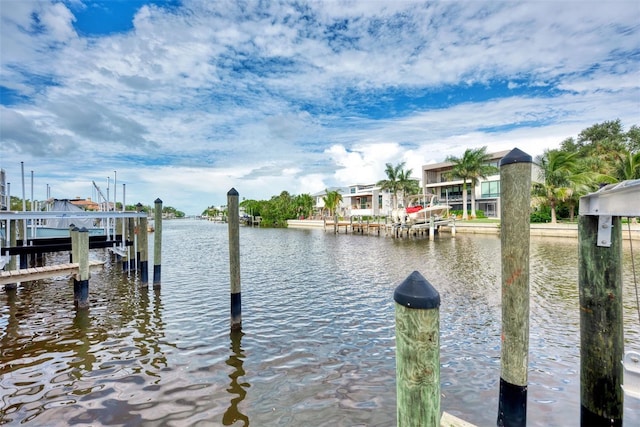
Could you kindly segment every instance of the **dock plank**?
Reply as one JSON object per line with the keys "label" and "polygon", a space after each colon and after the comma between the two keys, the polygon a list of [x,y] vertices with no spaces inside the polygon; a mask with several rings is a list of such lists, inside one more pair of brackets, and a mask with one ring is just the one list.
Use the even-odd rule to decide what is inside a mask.
{"label": "dock plank", "polygon": [[[62,264],[48,266],[4,271],[0,271],[0,285],[10,284],[20,282],[39,280],[56,276],[77,273],[79,270],[79,265],[76,263],[68,263]],[[104,265],[104,261],[89,261],[89,267],[95,267]]]}

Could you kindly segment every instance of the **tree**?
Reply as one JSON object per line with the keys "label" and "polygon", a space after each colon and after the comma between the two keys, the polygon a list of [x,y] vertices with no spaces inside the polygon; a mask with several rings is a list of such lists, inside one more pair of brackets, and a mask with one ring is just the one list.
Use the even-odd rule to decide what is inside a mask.
{"label": "tree", "polygon": [[410,195],[419,194],[420,190],[419,182],[415,179],[411,177],[412,173],[412,169],[407,170],[401,169],[398,178],[398,189],[402,194],[403,204],[405,204],[405,196]]}
{"label": "tree", "polygon": [[569,177],[575,173],[577,152],[571,153],[558,150],[545,150],[543,154],[535,160],[540,169],[539,183],[534,183],[533,192],[538,201],[545,201],[549,204],[551,211],[551,223],[557,223],[556,209],[559,202],[563,201],[571,197],[572,193]]}
{"label": "tree", "polygon": [[311,216],[313,211],[314,200],[312,196],[306,193],[295,197],[295,202],[298,215],[307,218]]}
{"label": "tree", "polygon": [[394,204],[394,209],[397,209],[398,205],[398,193],[401,189],[401,177],[407,177],[403,169],[405,165],[405,162],[402,162],[394,166],[390,163],[386,163],[385,174],[387,175],[387,179],[378,181],[377,184],[379,186],[384,190],[388,190],[393,196]]}
{"label": "tree", "polygon": [[636,179],[640,179],[640,151],[635,153],[627,151],[619,152],[614,172],[614,177],[620,181]]}
{"label": "tree", "polygon": [[329,211],[329,215],[332,216],[342,200],[342,196],[338,190],[334,190],[330,191],[326,188],[326,195],[322,197],[325,206]]}
{"label": "tree", "polygon": [[467,202],[467,180],[471,181],[474,176],[474,167],[476,161],[474,157],[475,155],[473,149],[466,149],[462,157],[449,156],[444,160],[453,164],[452,170],[447,174],[451,180],[451,178],[463,179],[463,193],[462,198],[463,202],[463,214],[462,219],[468,219]]}
{"label": "tree", "polygon": [[478,183],[479,179],[486,179],[488,175],[493,175],[499,172],[498,168],[489,164],[490,157],[486,152],[486,146],[478,149],[472,150],[471,163],[468,168],[471,182],[471,214],[472,218],[476,218],[475,199],[475,189]]}

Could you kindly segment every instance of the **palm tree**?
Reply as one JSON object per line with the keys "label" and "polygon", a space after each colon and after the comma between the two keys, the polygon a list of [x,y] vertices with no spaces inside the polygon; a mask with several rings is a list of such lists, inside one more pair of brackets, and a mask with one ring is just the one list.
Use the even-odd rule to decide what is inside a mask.
{"label": "palm tree", "polygon": [[406,195],[419,194],[420,190],[419,182],[411,177],[412,173],[412,169],[407,170],[401,169],[398,178],[398,190],[402,193],[403,205],[405,202],[404,200]]}
{"label": "palm tree", "polygon": [[297,208],[298,214],[306,218],[312,215],[314,201],[311,195],[305,193],[295,197],[295,201]]}
{"label": "palm tree", "polygon": [[633,153],[627,151],[623,151],[619,153],[615,168],[615,177],[621,181],[635,179],[640,179],[640,152]]}
{"label": "palm tree", "polygon": [[571,176],[575,175],[576,167],[576,153],[569,153],[564,151],[554,150],[545,150],[543,154],[536,159],[536,162],[540,168],[540,182],[533,184],[533,194],[540,200],[544,200],[549,203],[551,210],[551,223],[557,223],[556,210],[558,203],[566,200],[572,197],[574,191],[571,184]]}
{"label": "palm tree", "polygon": [[462,219],[464,220],[468,219],[467,206],[467,180],[471,181],[475,175],[473,171],[475,162],[474,156],[475,158],[474,150],[470,149],[466,149],[462,157],[448,156],[444,160],[453,164],[452,170],[448,173],[449,179],[454,178],[463,179],[463,214]]}
{"label": "palm tree", "polygon": [[472,162],[469,166],[468,170],[469,172],[471,183],[471,217],[476,218],[475,199],[475,189],[478,183],[479,179],[486,179],[488,175],[493,175],[499,172],[498,168],[489,164],[490,157],[486,152],[486,146],[478,149],[472,150],[472,157],[471,155]]}
{"label": "palm tree", "polygon": [[330,191],[326,188],[326,195],[322,197],[325,206],[329,211],[330,216],[333,216],[334,212],[342,200],[342,196],[338,190],[334,190]]}
{"label": "palm tree", "polygon": [[394,209],[397,209],[398,205],[398,199],[397,195],[401,188],[401,178],[405,176],[405,173],[403,169],[405,165],[405,162],[402,162],[394,166],[390,163],[386,163],[385,172],[387,176],[387,179],[378,181],[377,184],[379,186],[384,190],[388,190],[393,196],[394,202]]}

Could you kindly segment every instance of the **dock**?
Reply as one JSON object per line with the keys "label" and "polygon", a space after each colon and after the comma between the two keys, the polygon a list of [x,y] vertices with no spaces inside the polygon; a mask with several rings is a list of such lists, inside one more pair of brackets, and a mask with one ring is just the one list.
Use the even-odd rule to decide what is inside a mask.
{"label": "dock", "polygon": [[288,226],[294,228],[322,228],[326,231],[332,231],[337,234],[344,233],[342,234],[380,235],[384,233],[385,236],[399,237],[422,236],[430,236],[442,227],[451,234],[455,235],[456,222],[454,218],[449,218],[439,219],[429,222],[416,224],[400,223],[390,223],[386,217],[379,217],[372,220],[364,220],[352,217],[348,220],[337,220],[333,219],[317,220],[288,220]]}
{"label": "dock", "polygon": [[[0,271],[0,285],[3,285],[28,281],[38,280],[57,276],[79,274],[79,263],[67,263],[65,264],[61,264],[12,270],[4,271]],[[103,261],[89,261],[89,267],[101,267],[106,263]]]}

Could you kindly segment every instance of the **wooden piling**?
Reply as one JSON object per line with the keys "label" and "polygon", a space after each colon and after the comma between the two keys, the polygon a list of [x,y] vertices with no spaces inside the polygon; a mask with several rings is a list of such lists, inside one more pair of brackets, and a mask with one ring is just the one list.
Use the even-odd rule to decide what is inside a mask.
{"label": "wooden piling", "polygon": [[162,200],[158,197],[155,201],[154,234],[154,260],[153,283],[153,287],[159,287],[161,282],[161,265],[162,231]]}
{"label": "wooden piling", "polygon": [[[7,220],[6,222],[7,224],[11,248],[17,246],[17,230],[18,223],[14,220]],[[8,271],[15,270],[17,266],[17,262],[16,255],[10,255],[9,261],[7,267]],[[17,289],[17,283],[5,284],[4,289],[7,290],[12,290]]]}
{"label": "wooden piling", "polygon": [[528,353],[529,341],[529,256],[530,234],[530,202],[532,157],[516,148],[509,153],[500,161],[501,189],[501,243],[502,287],[502,328],[501,369],[497,426],[526,426]]}
{"label": "wooden piling", "polygon": [[581,215],[578,220],[579,248],[579,285],[581,340],[580,350],[581,404],[581,426],[623,426],[623,391],[621,387],[623,374],[622,362],[624,352],[622,289],[622,265],[621,258],[622,248],[621,225],[620,217],[613,216],[607,228],[611,231],[611,246],[598,246],[599,217],[594,215]]}
{"label": "wooden piling", "polygon": [[79,271],[74,278],[74,304],[79,309],[85,309],[89,307],[88,298],[89,274],[89,231],[84,227],[78,230],[74,228],[74,232],[78,235],[74,240],[77,248],[73,249],[73,253],[77,256],[75,262],[79,263]]}
{"label": "wooden piling", "polygon": [[239,194],[233,187],[227,194],[229,246],[231,306],[230,326],[232,331],[239,330],[242,328],[241,293],[240,270],[240,255],[239,232]]}
{"label": "wooden piling", "polygon": [[138,237],[139,263],[140,276],[141,284],[148,284],[148,222],[146,214],[145,216],[139,218]]}
{"label": "wooden piling", "polygon": [[135,245],[136,239],[136,232],[135,230],[136,218],[127,218],[127,240],[132,241],[133,245],[127,247],[128,256],[129,264],[129,268],[128,266],[129,271],[136,271],[136,249]]}
{"label": "wooden piling", "polygon": [[[19,233],[19,237],[21,238],[23,246],[27,246],[27,230],[26,221],[23,219],[19,221],[19,225],[18,229]],[[28,266],[28,254],[20,254],[19,259],[20,269],[26,269]]]}
{"label": "wooden piling", "polygon": [[[79,262],[80,257],[79,250],[79,239],[78,241],[79,228],[74,225],[75,224],[70,224],[69,232],[71,244],[71,250],[69,254],[69,258],[71,263]],[[80,282],[75,278],[73,279],[74,301],[74,306],[77,307],[79,303],[81,294],[80,287]]]}
{"label": "wooden piling", "polygon": [[414,271],[394,291],[396,330],[396,374],[397,396],[397,427],[419,426],[424,427],[439,426],[440,414],[439,310],[440,296],[433,286],[418,272]]}

